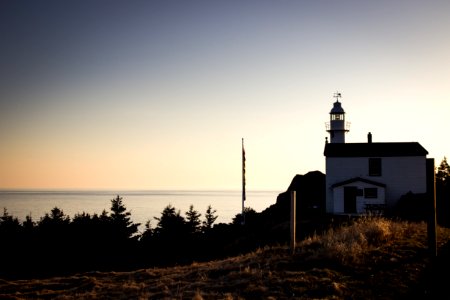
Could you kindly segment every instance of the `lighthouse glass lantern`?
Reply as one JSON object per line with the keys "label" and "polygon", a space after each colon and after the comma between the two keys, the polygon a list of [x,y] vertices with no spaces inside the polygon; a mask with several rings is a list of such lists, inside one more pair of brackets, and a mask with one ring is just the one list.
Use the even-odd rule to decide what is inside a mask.
{"label": "lighthouse glass lantern", "polygon": [[345,112],[342,106],[340,101],[339,103],[339,98],[341,97],[341,93],[335,93],[334,98],[335,96],[336,100],[333,105],[333,107],[330,112],[330,121],[327,125],[327,130],[330,135],[330,143],[345,143],[345,133],[349,131],[347,127],[348,127],[345,121]]}

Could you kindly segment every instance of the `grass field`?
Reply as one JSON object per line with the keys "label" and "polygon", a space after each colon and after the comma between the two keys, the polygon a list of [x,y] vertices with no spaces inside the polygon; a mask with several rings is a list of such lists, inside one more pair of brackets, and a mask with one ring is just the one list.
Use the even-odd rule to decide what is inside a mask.
{"label": "grass field", "polygon": [[[0,299],[214,299],[432,299],[441,281],[436,272],[436,261],[430,259],[427,244],[427,223],[415,223],[402,221],[392,221],[378,217],[365,217],[336,229],[331,229],[322,235],[316,235],[299,242],[294,253],[288,247],[281,245],[262,248],[254,252],[221,260],[175,267],[143,269],[130,272],[97,272],[85,273],[72,276],[34,280],[0,281]],[[450,229],[438,227],[438,249],[443,252],[450,239]]]}

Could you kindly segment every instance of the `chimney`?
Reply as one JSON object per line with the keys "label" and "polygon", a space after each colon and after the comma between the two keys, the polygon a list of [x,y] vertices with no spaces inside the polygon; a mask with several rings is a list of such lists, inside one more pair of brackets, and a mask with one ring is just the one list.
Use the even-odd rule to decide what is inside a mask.
{"label": "chimney", "polygon": [[371,142],[372,144],[372,135],[370,131],[367,136],[368,140],[369,145]]}

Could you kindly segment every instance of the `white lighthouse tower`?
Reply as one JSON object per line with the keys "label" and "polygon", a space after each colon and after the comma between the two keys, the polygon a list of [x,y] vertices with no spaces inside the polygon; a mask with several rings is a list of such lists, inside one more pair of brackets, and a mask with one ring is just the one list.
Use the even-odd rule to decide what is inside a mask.
{"label": "white lighthouse tower", "polygon": [[333,97],[336,98],[336,102],[334,102],[333,107],[330,112],[330,122],[326,124],[327,131],[330,135],[330,143],[345,143],[345,135],[349,130],[349,124],[345,122],[345,112],[340,103],[338,98],[341,98],[341,93],[336,92]]}

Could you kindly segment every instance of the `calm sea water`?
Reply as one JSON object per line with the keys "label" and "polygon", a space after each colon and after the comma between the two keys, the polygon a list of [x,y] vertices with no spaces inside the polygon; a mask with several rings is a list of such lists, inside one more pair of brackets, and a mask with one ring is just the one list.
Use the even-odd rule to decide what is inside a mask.
{"label": "calm sea water", "polygon": [[[242,208],[241,198],[243,194],[239,191],[0,191],[0,208],[6,208],[9,214],[18,217],[22,222],[26,216],[31,214],[33,220],[37,221],[54,207],[62,209],[64,213],[72,218],[75,214],[84,212],[92,214],[101,214],[102,210],[110,211],[111,200],[118,195],[122,197],[127,210],[131,212],[131,220],[136,223],[141,223],[140,231],[144,230],[144,224],[150,219],[153,228],[157,222],[153,217],[160,217],[161,213],[166,206],[170,204],[180,211],[183,217],[191,204],[203,216],[209,204],[215,209],[218,217],[215,223],[230,223],[235,215],[241,212]],[[276,202],[279,191],[247,191],[245,206],[260,212]]]}

